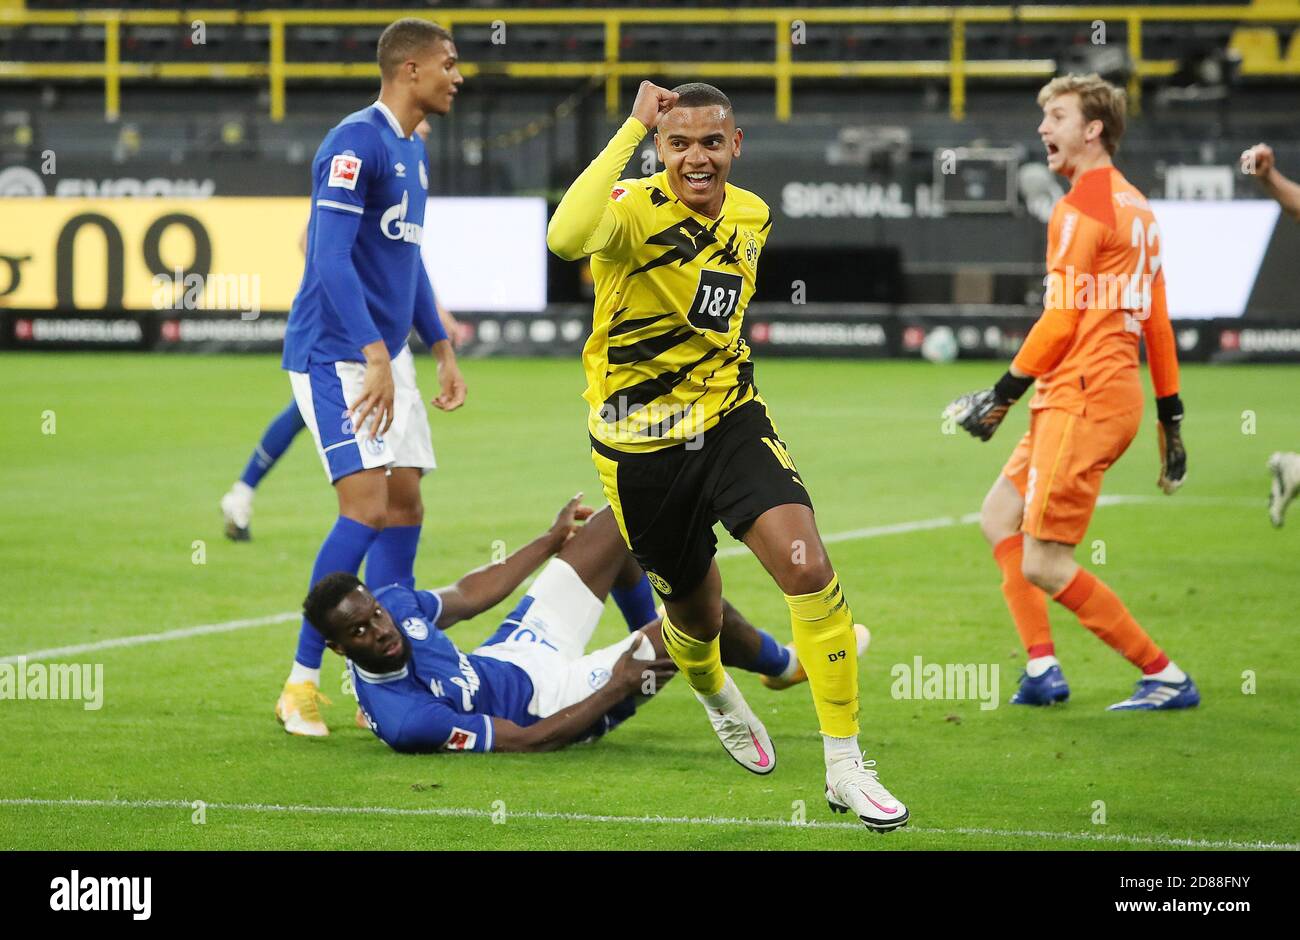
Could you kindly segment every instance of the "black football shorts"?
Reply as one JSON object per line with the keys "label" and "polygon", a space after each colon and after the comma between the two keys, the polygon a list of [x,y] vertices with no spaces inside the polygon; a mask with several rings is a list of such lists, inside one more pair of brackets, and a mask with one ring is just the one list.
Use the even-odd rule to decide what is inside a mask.
{"label": "black football shorts", "polygon": [[592,439],[592,456],[625,540],[658,593],[665,599],[684,596],[694,589],[707,573],[717,545],[712,526],[720,520],[732,536],[740,541],[754,521],[768,509],[787,504],[813,505],[786,447],[776,433],[762,398],[755,398],[723,416],[714,427],[700,435],[701,446],[693,450],[684,443],[645,453],[622,452]]}

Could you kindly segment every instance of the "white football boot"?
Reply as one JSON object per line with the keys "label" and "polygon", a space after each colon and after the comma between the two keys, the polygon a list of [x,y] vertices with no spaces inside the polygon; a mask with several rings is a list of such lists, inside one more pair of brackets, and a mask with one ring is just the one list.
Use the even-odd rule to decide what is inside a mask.
{"label": "white football boot", "polygon": [[221,498],[220,506],[225,524],[225,536],[233,541],[251,541],[250,528],[254,490],[242,481],[236,481],[230,490]]}
{"label": "white football boot", "polygon": [[1274,527],[1282,527],[1286,509],[1300,490],[1300,454],[1294,453],[1275,452],[1268,460],[1268,467],[1273,475],[1269,503],[1270,519]]}
{"label": "white football boot", "polygon": [[885,832],[904,826],[909,820],[908,809],[879,782],[874,760],[848,758],[829,765],[827,769],[826,796],[830,809],[837,813],[854,812],[863,824],[874,831]]}
{"label": "white football boot", "polygon": [[696,691],[696,696],[704,706],[715,733],[729,755],[746,770],[761,775],[771,773],[776,764],[775,750],[764,726],[748,705],[729,674],[718,696],[706,696]]}

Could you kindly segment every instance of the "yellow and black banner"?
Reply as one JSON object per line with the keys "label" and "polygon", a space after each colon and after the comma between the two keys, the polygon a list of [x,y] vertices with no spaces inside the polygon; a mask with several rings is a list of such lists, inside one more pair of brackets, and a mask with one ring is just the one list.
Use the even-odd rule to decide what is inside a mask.
{"label": "yellow and black banner", "polygon": [[225,310],[256,314],[263,310],[288,311],[305,266],[299,244],[309,216],[309,199],[292,197],[183,199],[74,199],[48,198],[0,198],[0,308],[60,311]]}

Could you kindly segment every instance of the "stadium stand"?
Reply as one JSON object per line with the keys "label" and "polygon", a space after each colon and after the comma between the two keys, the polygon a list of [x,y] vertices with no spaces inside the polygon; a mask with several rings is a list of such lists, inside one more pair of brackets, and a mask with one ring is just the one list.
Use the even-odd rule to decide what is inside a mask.
{"label": "stadium stand", "polygon": [[[887,247],[886,274],[862,294],[911,303],[946,304],[962,297],[1030,314],[1043,233],[1013,196],[1004,212],[934,221],[913,197],[933,186],[935,154],[954,148],[997,148],[1031,162],[1039,152],[1033,91],[1058,71],[1097,70],[1128,88],[1135,120],[1125,136],[1121,161],[1130,179],[1152,195],[1177,194],[1186,168],[1230,166],[1244,145],[1268,139],[1283,166],[1300,165],[1300,0],[1240,0],[1205,8],[1161,0],[1121,9],[1074,2],[1010,7],[961,2],[940,6],[909,2],[874,8],[846,2],[761,2],[708,9],[667,2],[464,2],[451,6],[393,0],[374,10],[328,0],[212,1],[184,11],[138,0],[80,3],[57,0],[0,0],[0,166],[38,166],[42,153],[56,152],[73,177],[172,178],[215,187],[216,195],[305,195],[306,164],[338,114],[368,103],[377,73],[372,52],[383,25],[405,12],[452,25],[469,82],[450,120],[437,122],[430,140],[430,192],[442,195],[544,195],[551,203],[623,117],[640,78],[671,84],[697,77],[722,84],[736,103],[749,142],[739,176],[779,206],[811,187],[869,195],[871,205],[830,208],[845,218],[784,218],[769,253],[776,271],[786,240],[830,240],[857,251]],[[584,287],[557,270],[552,293],[574,301]],[[1251,180],[1228,174],[1227,196],[1258,196]]]}

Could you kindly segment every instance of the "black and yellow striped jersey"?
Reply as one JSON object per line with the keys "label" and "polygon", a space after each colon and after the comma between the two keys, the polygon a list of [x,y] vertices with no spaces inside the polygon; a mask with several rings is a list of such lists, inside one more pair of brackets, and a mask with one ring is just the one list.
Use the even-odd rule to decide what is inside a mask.
{"label": "black and yellow striped jersey", "polygon": [[547,245],[562,258],[574,259],[589,254],[596,291],[592,332],[583,351],[590,433],[596,441],[623,451],[651,451],[688,442],[715,425],[723,414],[757,397],[748,347],[740,335],[744,313],[754,292],[758,259],[771,227],[770,209],[757,195],[727,184],[719,218],[711,219],[694,212],[675,197],[665,171],[645,178],[616,181],[648,128],[631,116],[567,191],[548,225]]}
{"label": "black and yellow striped jersey", "polygon": [[755,288],[758,260],[771,226],[770,208],[757,195],[728,184],[718,219],[698,215],[675,198],[664,171],[650,177],[617,182],[609,196],[609,238],[590,258],[596,293],[592,332],[583,351],[590,433],[601,443],[625,451],[654,450],[680,443],[711,428],[725,412],[756,397],[749,346],[741,337],[742,318]]}

